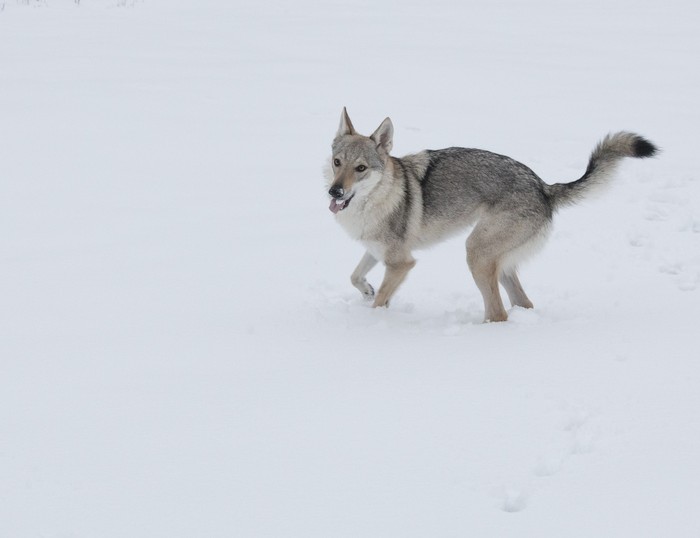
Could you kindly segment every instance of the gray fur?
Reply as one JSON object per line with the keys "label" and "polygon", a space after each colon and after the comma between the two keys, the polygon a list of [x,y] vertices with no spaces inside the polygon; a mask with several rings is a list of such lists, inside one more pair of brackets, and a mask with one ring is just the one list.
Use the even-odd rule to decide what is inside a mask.
{"label": "gray fur", "polygon": [[[357,134],[344,108],[339,129],[333,143],[328,186],[333,197],[330,207],[339,222],[353,238],[363,243],[367,252],[352,275],[351,282],[368,298],[374,297],[374,307],[385,306],[415,263],[411,253],[415,249],[429,246],[474,226],[467,240],[467,262],[484,299],[485,321],[505,321],[507,315],[500,296],[499,281],[504,286],[513,305],[532,308],[532,303],[524,292],[517,276],[517,263],[545,239],[555,211],[562,206],[574,203],[588,192],[606,183],[623,157],[650,157],[657,151],[653,145],[638,135],[624,132],[606,136],[593,151],[585,175],[572,183],[548,185],[526,166],[508,157],[482,150],[455,147],[439,150],[428,150],[401,158],[390,156],[393,137],[393,127],[388,117],[370,137]],[[364,277],[379,260],[386,265],[385,277],[376,295]]]}
{"label": "gray fur", "polygon": [[621,159],[625,157],[650,157],[656,154],[657,148],[647,140],[637,134],[626,132],[621,132],[613,134],[608,134],[596,147],[592,153],[587,169],[582,178],[571,183],[561,184],[545,185],[547,192],[557,207],[574,204],[580,200],[586,195],[605,187],[613,175]]}

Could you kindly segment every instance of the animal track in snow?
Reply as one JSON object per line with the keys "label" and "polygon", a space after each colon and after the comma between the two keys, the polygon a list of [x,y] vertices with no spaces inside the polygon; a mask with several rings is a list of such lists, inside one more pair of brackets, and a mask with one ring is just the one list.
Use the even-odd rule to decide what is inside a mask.
{"label": "animal track in snow", "polygon": [[589,453],[593,450],[594,442],[593,430],[589,421],[589,412],[579,409],[573,409],[568,411],[559,431],[538,459],[534,467],[533,472],[536,476],[541,477],[551,476],[557,473],[568,458],[573,455]]}
{"label": "animal track in snow", "polygon": [[673,276],[677,287],[682,291],[690,291],[695,290],[700,282],[700,269],[693,267],[693,263],[677,262],[659,265],[659,272]]}
{"label": "animal track in snow", "polygon": [[694,291],[700,286],[700,257],[692,255],[700,250],[700,220],[697,215],[700,211],[695,198],[689,195],[693,187],[694,177],[674,177],[647,183],[641,195],[645,198],[644,206],[639,208],[644,221],[635,218],[634,228],[628,231],[627,235],[629,246],[634,247],[633,255],[637,260],[655,265],[658,271],[671,278],[677,288],[682,291]]}
{"label": "animal track in snow", "polygon": [[534,465],[528,474],[530,478],[525,478],[518,482],[506,484],[500,494],[501,502],[501,509],[506,512],[518,512],[524,510],[529,505],[533,490],[537,488],[538,480],[543,480],[556,475],[573,456],[590,453],[594,450],[597,429],[597,425],[588,409],[567,405],[547,445],[536,459]]}
{"label": "animal track in snow", "polygon": [[502,509],[506,512],[518,512],[526,508],[528,499],[527,493],[521,488],[511,486],[507,486],[505,489]]}

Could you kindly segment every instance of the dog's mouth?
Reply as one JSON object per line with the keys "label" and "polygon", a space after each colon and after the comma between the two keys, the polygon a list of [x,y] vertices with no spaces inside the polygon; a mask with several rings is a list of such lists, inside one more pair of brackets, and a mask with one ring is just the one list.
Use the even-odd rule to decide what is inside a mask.
{"label": "dog's mouth", "polygon": [[347,208],[354,195],[353,193],[348,199],[344,200],[335,199],[335,198],[331,199],[329,209],[335,214]]}

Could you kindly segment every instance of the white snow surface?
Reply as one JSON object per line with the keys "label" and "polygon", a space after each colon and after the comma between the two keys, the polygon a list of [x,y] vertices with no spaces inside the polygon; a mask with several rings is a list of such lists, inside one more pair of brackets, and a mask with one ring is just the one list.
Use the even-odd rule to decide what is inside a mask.
{"label": "white snow surface", "polygon": [[[314,537],[699,537],[700,493],[700,181],[697,142],[700,119],[700,4],[691,0],[423,2],[353,1],[67,0],[0,0],[0,536],[4,538]],[[599,197],[557,214],[547,247],[520,270],[535,310],[512,309],[507,323],[482,324],[483,302],[465,266],[464,235],[425,251],[388,309],[370,309],[348,279],[364,250],[333,221],[321,172],[344,105],[358,130],[369,135],[387,115],[395,122],[394,155],[455,145],[487,149],[519,159],[550,183],[578,179],[596,142],[611,130],[637,131],[663,148],[657,159],[626,160],[611,188]],[[375,286],[382,279],[379,266],[369,276]]]}

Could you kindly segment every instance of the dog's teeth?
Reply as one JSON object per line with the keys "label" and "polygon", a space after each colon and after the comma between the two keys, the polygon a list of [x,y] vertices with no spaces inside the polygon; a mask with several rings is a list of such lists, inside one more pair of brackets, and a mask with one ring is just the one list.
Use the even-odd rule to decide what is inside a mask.
{"label": "dog's teeth", "polygon": [[335,201],[336,205],[342,205],[344,202],[341,200],[336,199]]}

